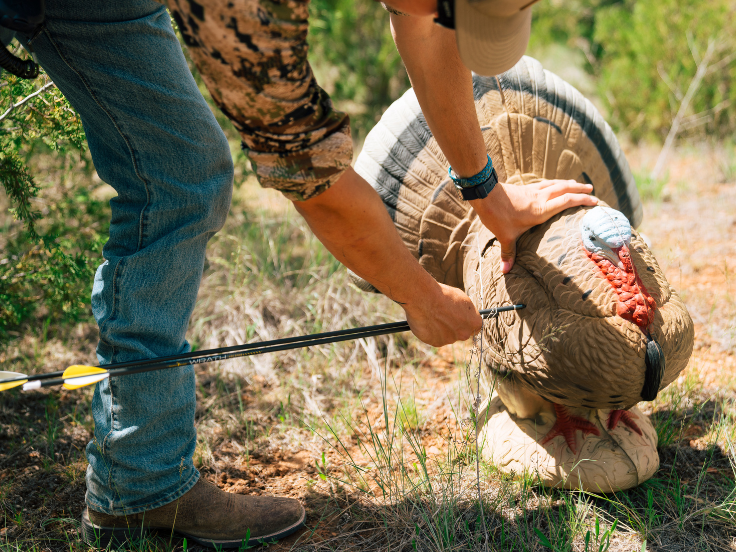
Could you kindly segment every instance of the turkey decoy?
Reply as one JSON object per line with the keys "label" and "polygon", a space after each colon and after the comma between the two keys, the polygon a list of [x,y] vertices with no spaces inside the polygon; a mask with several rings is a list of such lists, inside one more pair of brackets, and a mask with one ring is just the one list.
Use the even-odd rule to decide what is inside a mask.
{"label": "turkey decoy", "polygon": [[[634,407],[640,400],[650,401],[686,367],[693,348],[694,326],[681,299],[670,286],[641,235],[633,229],[642,219],[642,208],[630,168],[612,130],[589,101],[561,78],[543,69],[538,61],[525,56],[514,68],[496,77],[473,76],[476,108],[487,148],[501,182],[523,185],[546,179],[571,179],[592,184],[600,206],[570,209],[525,233],[518,241],[516,264],[506,276],[500,272],[500,246],[456,190],[448,176],[449,165],[430,132],[412,89],[394,103],[368,135],[355,169],[378,191],[406,246],[438,281],[464,289],[480,308],[509,303],[526,303],[523,311],[504,313],[483,327],[487,344],[483,361],[496,380],[498,395],[486,408],[491,441],[490,456],[515,470],[546,462],[545,483],[610,490],[635,485],[657,470],[656,436],[649,421]],[[603,461],[588,474],[576,472],[577,482],[565,482],[573,463],[585,458]],[[353,276],[360,289],[373,290],[371,285]],[[612,467],[622,455],[629,459],[617,468]]]}

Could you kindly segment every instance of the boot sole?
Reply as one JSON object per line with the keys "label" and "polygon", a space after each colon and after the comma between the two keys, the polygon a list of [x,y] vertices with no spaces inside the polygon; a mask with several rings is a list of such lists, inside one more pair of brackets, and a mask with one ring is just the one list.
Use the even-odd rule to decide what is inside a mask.
{"label": "boot sole", "polygon": [[[89,520],[87,509],[84,509],[81,522],[82,538],[85,543],[91,546],[106,548],[111,544],[116,547],[123,546],[128,543],[139,541],[158,532],[164,532],[171,534],[172,528],[138,527],[106,527],[96,525]],[[190,540],[200,545],[217,549],[229,549],[241,547],[245,539],[229,540],[217,540],[198,536],[174,529],[173,532],[176,536]],[[303,507],[300,520],[288,527],[273,533],[255,538],[251,537],[247,544],[266,544],[289,536],[305,525],[306,513]]]}

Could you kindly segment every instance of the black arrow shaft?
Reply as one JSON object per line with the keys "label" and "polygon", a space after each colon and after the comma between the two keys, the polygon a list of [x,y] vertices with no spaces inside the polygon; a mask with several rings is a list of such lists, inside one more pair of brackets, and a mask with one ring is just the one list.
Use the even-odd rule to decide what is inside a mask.
{"label": "black arrow shaft", "polygon": [[[346,336],[350,339],[359,339],[363,333],[378,330],[391,330],[382,333],[392,333],[409,330],[407,322],[393,323],[371,326],[285,338],[264,342],[259,342],[214,349],[183,353],[178,355],[103,365],[97,367],[109,370],[146,365],[159,365],[163,363],[172,363],[176,361],[188,361],[177,365],[196,364],[198,358],[220,355],[285,344],[301,344],[300,347],[305,347],[311,345],[313,340],[318,339],[333,338],[337,341],[343,341],[347,339],[338,339]],[[0,383],[6,383],[25,380],[34,381],[59,378],[64,374],[65,370],[0,380]]]}
{"label": "black arrow shaft", "polygon": [[[138,373],[149,371],[224,360],[317,345],[401,332],[411,330],[407,321],[400,322],[285,338],[275,340],[186,353],[164,357],[104,365],[98,367],[108,370],[111,376]],[[63,383],[64,370],[28,376],[22,376],[1,380],[0,383],[8,383],[18,381],[41,381],[43,387]],[[522,309],[525,305],[512,305],[480,310],[479,313],[485,318],[491,318],[502,312]]]}
{"label": "black arrow shaft", "polygon": [[[305,342],[288,343],[279,345],[264,346],[252,349],[222,353],[196,358],[150,364],[142,364],[135,366],[108,368],[109,377],[114,377],[185,366],[192,364],[202,364],[227,360],[248,356],[258,355],[306,347],[316,345],[327,344],[406,331],[410,329],[407,322],[398,323],[407,327],[384,328],[341,336],[316,339]],[[41,381],[41,387],[49,387],[66,382],[62,377]]]}

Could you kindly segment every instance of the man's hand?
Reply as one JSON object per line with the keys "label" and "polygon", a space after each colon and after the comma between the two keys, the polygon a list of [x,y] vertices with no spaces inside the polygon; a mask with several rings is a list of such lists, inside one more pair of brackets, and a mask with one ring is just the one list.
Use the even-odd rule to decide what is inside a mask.
{"label": "man's hand", "polygon": [[480,329],[482,320],[470,298],[460,290],[439,284],[422,268],[403,243],[380,198],[373,188],[351,168],[347,170],[333,186],[322,194],[303,202],[294,202],[296,209],[306,220],[315,234],[338,260],[403,307],[412,330],[419,339],[433,346],[439,346],[467,339]]}
{"label": "man's hand", "polygon": [[480,330],[482,326],[482,319],[475,306],[466,294],[460,290],[440,283],[432,297],[421,297],[415,303],[403,305],[411,330],[421,341],[437,347],[459,341],[465,341]]}
{"label": "man's hand", "polygon": [[516,242],[520,235],[533,226],[543,223],[556,214],[571,207],[580,206],[594,206],[599,201],[593,196],[588,195],[593,189],[592,185],[579,183],[572,180],[546,180],[538,183],[520,186],[498,183],[491,193],[485,198],[471,201],[472,206],[485,226],[496,236],[501,246],[501,269],[504,274],[510,271],[514,263],[516,248]]}

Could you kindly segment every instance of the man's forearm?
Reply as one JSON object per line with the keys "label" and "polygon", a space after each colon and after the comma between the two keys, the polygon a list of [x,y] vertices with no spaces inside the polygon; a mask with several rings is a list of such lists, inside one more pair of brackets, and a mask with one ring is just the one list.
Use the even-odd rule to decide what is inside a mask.
{"label": "man's forearm", "polygon": [[441,149],[458,175],[468,177],[476,174],[483,169],[487,162],[486,149],[475,110],[471,71],[464,66],[458,54],[454,32],[436,25],[431,17],[406,16],[391,14],[391,23],[395,41],[406,67],[424,115]]}
{"label": "man's forearm", "polygon": [[[462,177],[470,177],[480,172],[487,163],[486,149],[476,114],[472,86],[472,74],[462,63],[456,45],[455,33],[434,24],[431,16],[404,16],[392,14],[391,19],[394,38],[408,72],[424,116],[434,136],[455,172]],[[486,198],[472,200],[470,204],[488,229],[496,236],[501,246],[501,269],[503,273],[509,272],[513,266],[517,238],[525,231],[567,208],[579,205],[595,205],[598,200],[585,194],[592,192],[592,186],[570,181],[555,180],[520,187],[499,182]]]}
{"label": "man's forearm", "polygon": [[340,262],[371,283],[389,298],[401,304],[411,304],[418,287],[424,288],[424,293],[431,293],[439,286],[419,264],[402,242],[378,194],[352,169],[348,169],[337,184],[323,194],[305,202],[294,202],[295,207],[307,221],[315,234]]}
{"label": "man's forearm", "polygon": [[296,209],[306,220],[317,237],[340,261],[404,308],[411,328],[415,335],[426,343],[439,346],[468,338],[481,327],[481,319],[470,299],[460,290],[438,283],[422,268],[403,243],[380,198],[373,188],[352,169],[348,169],[334,185],[322,194],[303,202],[294,202]]}

